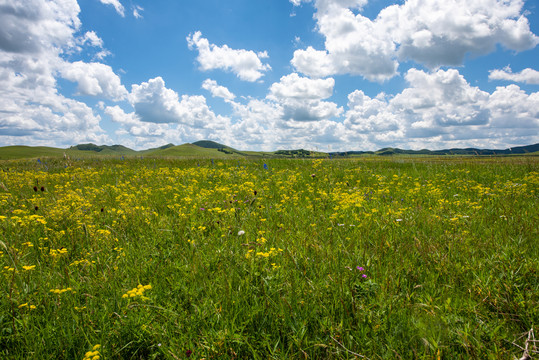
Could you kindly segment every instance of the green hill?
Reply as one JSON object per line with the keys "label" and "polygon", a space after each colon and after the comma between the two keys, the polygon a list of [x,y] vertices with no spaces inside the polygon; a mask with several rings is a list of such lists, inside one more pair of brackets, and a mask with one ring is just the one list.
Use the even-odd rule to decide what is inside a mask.
{"label": "green hill", "polygon": [[27,158],[54,157],[58,156],[62,156],[65,150],[56,148],[48,147],[34,147],[17,145],[15,146],[8,146],[0,148],[0,160],[5,160]]}
{"label": "green hill", "polygon": [[203,148],[212,149],[216,149],[219,151],[229,155],[235,155],[246,156],[246,154],[242,152],[230,147],[213,141],[207,140],[203,140],[192,143],[192,144]]}
{"label": "green hill", "polygon": [[68,148],[71,150],[90,151],[98,153],[101,155],[136,155],[138,152],[122,145],[103,145],[99,146],[91,143],[87,144],[81,144]]}
{"label": "green hill", "polygon": [[166,148],[174,147],[175,145],[171,143],[155,148],[152,148],[144,150],[139,151],[139,153],[146,155],[156,151],[163,150],[168,149]]}
{"label": "green hill", "polygon": [[122,145],[96,145],[91,143],[75,145],[67,149],[39,146],[35,147],[27,146],[10,146],[0,147],[0,160],[51,157],[61,157],[65,154],[71,157],[118,156],[134,156],[183,157],[228,158],[246,157],[251,158],[308,158],[337,157],[372,156],[412,155],[420,155],[424,156],[433,155],[458,155],[473,156],[482,155],[491,156],[526,155],[535,156],[539,155],[539,144],[528,145],[499,150],[468,148],[456,148],[440,150],[405,150],[397,148],[384,148],[374,152],[370,151],[356,151],[324,153],[301,149],[293,150],[280,150],[273,152],[249,151],[241,151],[213,141],[203,140],[189,144],[177,145],[169,144],[156,148],[138,151],[128,148]]}
{"label": "green hill", "polygon": [[204,148],[215,149],[224,148],[228,148],[234,150],[236,150],[227,146],[213,141],[207,140],[200,140],[202,141],[197,141],[191,144]]}
{"label": "green hill", "polygon": [[216,148],[208,148],[202,147],[192,144],[184,144],[182,145],[174,146],[163,149],[158,149],[148,153],[145,155],[164,157],[195,157],[218,158],[229,158],[233,156],[230,156],[236,154],[227,154],[223,152]]}

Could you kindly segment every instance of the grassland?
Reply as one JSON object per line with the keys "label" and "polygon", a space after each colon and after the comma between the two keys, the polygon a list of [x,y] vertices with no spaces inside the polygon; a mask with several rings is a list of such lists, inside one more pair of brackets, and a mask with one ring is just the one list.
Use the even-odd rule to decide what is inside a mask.
{"label": "grassland", "polygon": [[535,157],[480,158],[406,157],[384,158],[375,156],[349,160],[234,160],[207,159],[97,158],[0,161],[0,359],[242,359],[511,359],[522,356],[520,335],[539,324],[539,233],[538,228],[539,160]]}
{"label": "grassland", "polygon": [[81,144],[65,149],[49,147],[13,146],[0,147],[0,160],[7,160],[65,156],[76,159],[94,157],[122,158],[127,157],[178,158],[205,158],[234,159],[243,158],[247,159],[306,158],[362,158],[375,155],[384,156],[431,156],[492,156],[496,157],[515,156],[539,156],[539,144],[518,147],[502,150],[474,149],[476,148],[438,150],[434,151],[428,150],[406,150],[395,148],[386,148],[375,151],[359,151],[326,153],[301,149],[291,150],[263,151],[241,151],[213,141],[204,140],[180,145],[168,144],[160,147],[137,151],[121,145],[109,145]]}

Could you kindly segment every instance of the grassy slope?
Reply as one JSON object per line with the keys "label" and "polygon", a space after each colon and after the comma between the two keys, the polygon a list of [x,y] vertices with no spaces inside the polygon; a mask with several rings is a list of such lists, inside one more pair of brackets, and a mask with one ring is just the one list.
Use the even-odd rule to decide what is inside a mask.
{"label": "grassy slope", "polygon": [[164,149],[158,149],[148,153],[145,153],[145,155],[153,156],[166,157],[197,157],[220,158],[230,158],[238,155],[231,155],[221,152],[216,149],[204,148],[191,144],[184,144]]}
{"label": "grassy slope", "polygon": [[[122,146],[105,146],[101,152],[86,150],[80,150],[74,147],[67,149],[48,147],[12,146],[0,147],[0,160],[7,160],[33,158],[62,157],[64,153],[68,155],[72,158],[81,158],[101,156],[145,156],[168,157],[192,157],[223,158],[221,159],[242,157],[253,158],[292,158],[295,156],[287,155],[279,155],[274,152],[254,151],[240,151],[227,147],[225,148],[233,154],[221,152],[216,148],[212,148],[204,147],[193,144],[184,144],[182,145],[136,151]],[[374,154],[382,156],[385,151],[385,155],[396,156],[410,156],[407,152],[387,154],[387,152],[395,149],[387,148],[376,151]],[[483,155],[486,156],[538,156],[539,152],[524,153],[526,154],[494,155]],[[328,153],[320,152],[312,152],[312,158],[322,158],[329,157]],[[349,154],[348,157],[356,158],[373,156],[373,154]],[[411,156],[440,156],[440,154],[424,154],[417,152]]]}
{"label": "grassy slope", "polygon": [[0,148],[0,160],[5,160],[27,158],[52,157],[50,156],[62,156],[64,151],[63,149],[59,149],[50,147],[40,147],[18,146],[7,146]]}
{"label": "grassy slope", "polygon": [[[198,166],[199,160],[127,160],[119,168],[111,158],[90,164],[82,161],[28,177],[36,162],[23,162],[0,175],[3,186],[0,223],[6,245],[0,258],[0,273],[5,280],[0,288],[0,359],[52,358],[80,358],[99,343],[101,359],[178,358],[237,359],[352,359],[351,351],[371,359],[512,359],[523,352],[510,342],[538,323],[538,260],[536,210],[538,159],[439,157],[371,157],[366,160],[306,161],[268,160],[269,172],[257,161],[222,161],[222,166]],[[129,298],[126,294],[139,284],[152,286],[141,296]],[[45,191],[33,191],[33,185],[44,186]]]}

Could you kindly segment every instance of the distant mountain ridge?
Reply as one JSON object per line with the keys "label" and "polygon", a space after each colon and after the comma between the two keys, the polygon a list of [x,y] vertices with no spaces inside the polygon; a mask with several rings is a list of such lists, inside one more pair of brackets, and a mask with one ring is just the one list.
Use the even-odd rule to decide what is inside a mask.
{"label": "distant mountain ridge", "polygon": [[86,144],[81,144],[70,147],[69,149],[85,151],[93,151],[99,153],[105,151],[105,152],[122,153],[134,153],[138,152],[122,145],[101,145],[99,146],[92,143]]}
{"label": "distant mountain ridge", "polygon": [[92,143],[80,144],[64,149],[49,147],[12,146],[0,147],[0,160],[28,158],[51,157],[66,155],[75,157],[100,156],[132,156],[185,157],[228,158],[240,157],[261,158],[265,157],[286,158],[333,157],[344,157],[368,155],[390,156],[395,155],[469,155],[473,156],[490,155],[517,155],[528,154],[539,155],[539,143],[525,146],[520,146],[504,149],[455,148],[440,150],[407,150],[396,148],[385,148],[375,151],[320,152],[302,149],[290,150],[279,150],[271,152],[251,151],[240,151],[225,145],[209,140],[202,140],[189,144],[175,145],[170,143],[156,148],[137,151],[121,145],[97,145]]}
{"label": "distant mountain ridge", "polygon": [[207,148],[212,148],[216,149],[223,148],[231,148],[227,146],[216,142],[215,141],[205,140],[201,140],[193,143],[192,144],[200,147]]}
{"label": "distant mountain ridge", "polygon": [[467,148],[456,148],[440,150],[430,150],[426,149],[418,150],[405,150],[397,148],[384,148],[374,152],[350,152],[346,153],[341,152],[331,153],[329,154],[336,156],[341,156],[344,154],[372,154],[385,156],[402,154],[407,155],[499,155],[522,154],[534,153],[539,151],[539,143],[531,145],[514,147],[501,150],[499,149],[489,149]]}

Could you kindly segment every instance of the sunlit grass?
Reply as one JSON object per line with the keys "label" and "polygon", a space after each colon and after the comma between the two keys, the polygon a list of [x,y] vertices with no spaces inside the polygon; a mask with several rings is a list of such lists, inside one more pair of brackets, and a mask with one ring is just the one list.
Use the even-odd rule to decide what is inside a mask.
{"label": "sunlit grass", "polygon": [[261,161],[232,160],[86,159],[67,164],[61,159],[49,159],[46,166],[32,160],[0,163],[0,271],[2,276],[0,306],[0,358],[113,359],[330,358],[354,358],[354,353],[373,359],[401,358],[442,359],[511,359],[523,352],[510,342],[539,323],[539,281],[538,210],[539,166],[536,158],[409,158],[381,159],[373,157],[357,160],[275,160]]}

